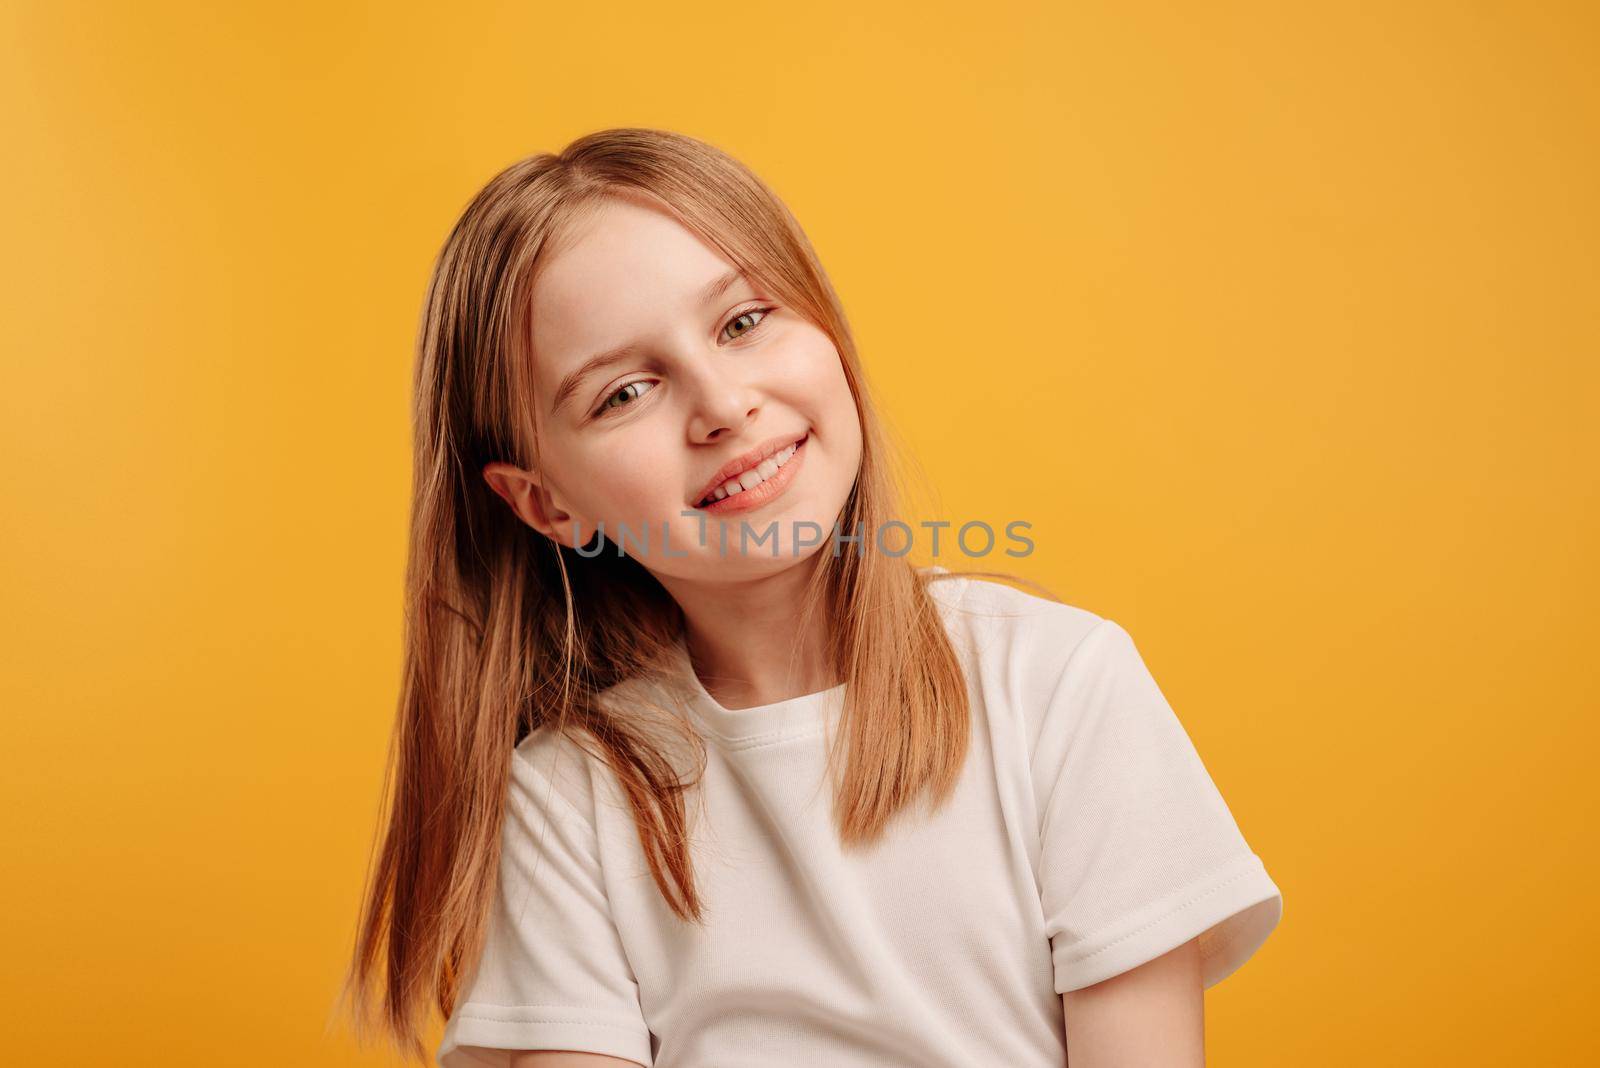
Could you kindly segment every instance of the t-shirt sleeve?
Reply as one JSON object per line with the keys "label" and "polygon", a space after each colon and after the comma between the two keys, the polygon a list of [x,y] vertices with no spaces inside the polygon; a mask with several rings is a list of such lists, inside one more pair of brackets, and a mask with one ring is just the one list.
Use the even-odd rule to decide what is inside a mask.
{"label": "t-shirt sleeve", "polygon": [[[637,983],[610,911],[602,877],[591,794],[586,805],[578,769],[583,758],[577,748],[540,744],[529,757],[518,747],[509,779],[500,868],[484,948],[447,1022],[437,1060],[441,1068],[508,1066],[515,1050],[569,1050],[611,1055],[651,1066],[651,1036],[642,1014]],[[560,748],[559,764],[546,759]]]}
{"label": "t-shirt sleeve", "polygon": [[1034,749],[1032,773],[1041,814],[1039,884],[1058,994],[1079,989],[1138,967],[1198,936],[1204,986],[1210,988],[1240,967],[1275,929],[1282,912],[1281,893],[1247,843],[1186,732],[1151,675],[1127,631],[1110,619],[1101,619],[1078,641],[1049,696]]}

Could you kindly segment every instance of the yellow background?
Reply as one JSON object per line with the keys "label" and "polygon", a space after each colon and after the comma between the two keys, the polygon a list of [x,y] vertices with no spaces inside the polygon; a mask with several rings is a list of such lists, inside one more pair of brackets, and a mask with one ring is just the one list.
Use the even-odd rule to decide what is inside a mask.
{"label": "yellow background", "polygon": [[889,414],[930,475],[943,518],[1033,522],[1034,555],[942,564],[1010,567],[1129,628],[1286,900],[1282,925],[1250,963],[1208,995],[1208,1049],[1215,1065],[1571,1064],[1595,1057],[1596,563],[1600,234],[1596,9],[1582,4],[997,3],[332,5],[311,3],[6,5],[0,51],[5,117],[5,320],[3,786],[6,1049],[11,1064],[391,1065],[324,1024],[349,946],[398,682],[412,346],[429,261],[468,197],[502,165],[606,125],[664,126],[706,138],[746,160],[793,206],[836,281]]}

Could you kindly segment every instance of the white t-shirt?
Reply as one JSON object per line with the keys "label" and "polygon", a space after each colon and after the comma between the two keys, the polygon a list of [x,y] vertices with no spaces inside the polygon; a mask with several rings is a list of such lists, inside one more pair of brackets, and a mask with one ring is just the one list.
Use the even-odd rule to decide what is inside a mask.
{"label": "white t-shirt", "polygon": [[510,1049],[564,1049],[608,1054],[659,1068],[973,1068],[1059,1068],[1067,1057],[1061,994],[1121,974],[1199,935],[1205,987],[1219,983],[1255,953],[1281,919],[1281,894],[1248,843],[1127,632],[1114,621],[992,581],[956,577],[929,584],[967,674],[972,713],[971,748],[957,789],[933,817],[920,800],[890,823],[886,838],[866,852],[842,850],[834,832],[825,747],[845,686],[747,710],[722,709],[697,681],[681,644],[678,651],[696,696],[690,713],[707,743],[704,816],[691,823],[694,873],[708,913],[705,928],[678,920],[661,898],[611,769],[544,729],[517,746],[510,781],[501,873],[486,946],[447,1025],[437,1059],[442,1068],[508,1065]]}

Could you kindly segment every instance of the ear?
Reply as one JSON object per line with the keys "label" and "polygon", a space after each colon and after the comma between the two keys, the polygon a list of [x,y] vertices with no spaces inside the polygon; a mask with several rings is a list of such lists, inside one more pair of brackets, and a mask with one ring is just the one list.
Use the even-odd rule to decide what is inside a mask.
{"label": "ear", "polygon": [[563,510],[560,503],[542,484],[535,474],[507,462],[491,462],[483,468],[483,477],[496,494],[506,501],[516,515],[526,524],[555,541],[573,547],[573,517]]}

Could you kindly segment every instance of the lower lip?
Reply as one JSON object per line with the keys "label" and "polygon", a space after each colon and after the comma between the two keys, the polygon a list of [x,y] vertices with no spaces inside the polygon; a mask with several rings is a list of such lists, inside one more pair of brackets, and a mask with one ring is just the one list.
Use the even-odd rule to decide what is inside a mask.
{"label": "lower lip", "polygon": [[809,433],[796,447],[789,460],[770,478],[753,488],[705,505],[697,506],[697,510],[716,516],[740,513],[758,509],[783,493],[793,481],[804,458],[805,447],[809,440]]}

